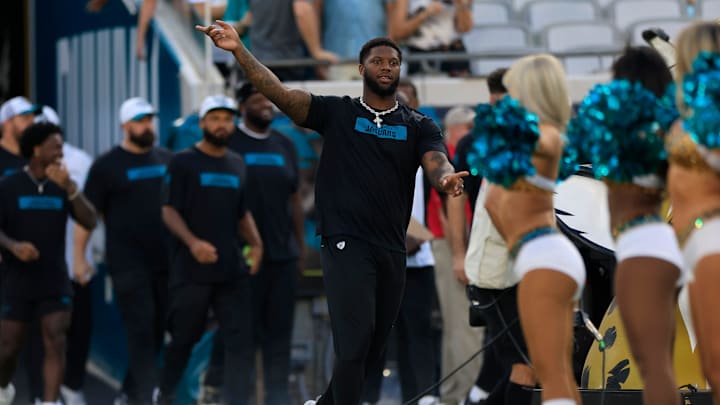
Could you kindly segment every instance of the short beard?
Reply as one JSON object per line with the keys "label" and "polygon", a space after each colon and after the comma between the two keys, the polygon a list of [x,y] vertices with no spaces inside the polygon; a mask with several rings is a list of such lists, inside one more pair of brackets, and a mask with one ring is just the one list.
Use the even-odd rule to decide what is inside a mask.
{"label": "short beard", "polygon": [[137,135],[131,133],[129,137],[130,142],[142,149],[149,148],[153,146],[155,141],[155,133],[151,130],[147,130]]}
{"label": "short beard", "polygon": [[213,134],[207,130],[203,130],[203,138],[209,143],[216,147],[227,147],[230,140],[230,136],[222,137],[217,136]]}
{"label": "short beard", "polygon": [[265,119],[258,115],[258,116],[245,115],[244,119],[248,122],[252,124],[254,126],[263,130],[264,131],[268,129],[272,121],[272,119],[269,120]]}
{"label": "short beard", "polygon": [[370,77],[366,69],[363,75],[364,83],[369,87],[370,91],[381,97],[386,97],[391,96],[395,94],[399,83],[399,77],[394,80],[387,88],[383,88],[376,80]]}

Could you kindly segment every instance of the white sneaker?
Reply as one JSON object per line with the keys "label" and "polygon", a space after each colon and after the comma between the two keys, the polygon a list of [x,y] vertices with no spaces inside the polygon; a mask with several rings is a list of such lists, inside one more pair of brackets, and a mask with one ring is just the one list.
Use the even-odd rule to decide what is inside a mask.
{"label": "white sneaker", "polygon": [[429,395],[425,395],[427,396],[423,396],[418,402],[418,405],[440,405],[439,398],[434,396]]}
{"label": "white sneaker", "polygon": [[83,392],[79,390],[73,390],[68,387],[64,385],[61,385],[60,390],[61,395],[64,401],[64,405],[87,405]]}
{"label": "white sneaker", "polygon": [[0,405],[12,405],[16,392],[14,386],[10,383],[4,388],[0,388]]}
{"label": "white sneaker", "polygon": [[320,396],[319,396],[314,400],[309,400],[304,403],[304,405],[316,405],[318,400],[320,399]]}

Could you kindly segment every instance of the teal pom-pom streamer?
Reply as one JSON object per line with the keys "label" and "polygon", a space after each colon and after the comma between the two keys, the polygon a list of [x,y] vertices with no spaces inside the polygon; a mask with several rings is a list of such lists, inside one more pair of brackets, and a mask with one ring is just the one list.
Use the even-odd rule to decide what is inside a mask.
{"label": "teal pom-pom streamer", "polygon": [[571,120],[568,128],[569,150],[574,150],[579,163],[591,162],[596,179],[605,178],[617,182],[631,182],[635,177],[657,173],[666,157],[662,134],[677,116],[676,110],[669,99],[657,97],[638,82],[632,83],[627,80],[614,80],[609,83],[595,86],[579,106],[577,116]]}
{"label": "teal pom-pom streamer", "polygon": [[683,102],[689,110],[690,115],[683,120],[683,127],[697,143],[711,149],[720,147],[720,54],[713,52],[702,51],[692,64],[691,72],[685,75],[682,82],[683,88]]}
{"label": "teal pom-pom streamer", "polygon": [[531,156],[535,149],[540,135],[538,127],[539,120],[537,116],[523,108],[518,101],[506,96],[493,106],[486,104],[477,105],[474,129],[471,135],[475,138],[468,156],[468,164],[473,174],[478,174],[487,179],[491,182],[508,188],[521,177],[535,175],[535,169],[531,161]]}

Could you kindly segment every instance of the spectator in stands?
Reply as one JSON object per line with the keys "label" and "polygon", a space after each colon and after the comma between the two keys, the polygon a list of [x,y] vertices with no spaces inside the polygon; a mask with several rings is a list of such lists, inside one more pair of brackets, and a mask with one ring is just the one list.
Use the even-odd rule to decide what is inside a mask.
{"label": "spectator in stands", "polygon": [[2,320],[0,324],[0,404],[12,405],[15,392],[10,382],[14,373],[17,355],[27,335],[28,324],[36,319],[40,319],[45,351],[43,368],[44,380],[43,405],[57,404],[65,366],[66,335],[70,320],[70,308],[72,304],[72,294],[65,261],[65,236],[67,219],[70,214],[82,226],[92,230],[96,224],[96,214],[93,206],[85,197],[77,184],[72,180],[66,167],[62,162],[62,130],[54,124],[41,122],[27,127],[20,141],[21,153],[28,163],[24,170],[13,173],[0,182],[0,245],[9,253],[5,258],[7,262],[4,272],[5,293],[2,298]]}
{"label": "spectator in stands", "polygon": [[[153,128],[154,107],[142,98],[130,98],[121,105],[119,115],[124,134],[121,144],[97,158],[90,169],[85,188],[88,197],[103,215],[106,228],[106,264],[113,283],[114,292],[124,324],[128,349],[128,368],[123,389],[129,404],[151,404],[154,389],[158,386],[158,365],[156,359],[163,342],[167,304],[168,265],[167,242],[168,233],[160,218],[162,181],[171,155],[167,150],[154,147],[155,135]],[[76,255],[78,278],[82,280],[88,277],[91,268],[82,255]],[[79,228],[76,235],[78,254],[86,248],[90,235]]]}
{"label": "spectator in stands", "polygon": [[[321,42],[326,49],[341,59],[355,59],[357,51],[367,41],[376,37],[383,37],[388,35],[389,15],[392,3],[397,0],[323,0],[320,13],[322,17],[320,27]],[[358,80],[363,79],[358,72],[357,63],[330,66],[327,78],[331,80]]]}
{"label": "spectator in stands", "polygon": [[[394,40],[405,44],[411,53],[432,52],[466,52],[460,34],[467,32],[472,28],[473,23],[471,6],[473,0],[397,0],[392,3],[393,10],[390,14],[389,35]],[[430,61],[409,63],[408,73],[412,74],[420,72],[429,73],[440,71],[445,72],[453,76],[469,76],[469,63],[465,61],[444,61],[434,64]]]}
{"label": "spectator in stands", "polygon": [[[147,30],[157,7],[157,0],[135,0],[135,4],[139,7],[137,25],[137,31],[135,49],[137,59],[145,59],[145,45]],[[86,4],[87,11],[95,13],[100,12],[110,0],[89,0]]]}
{"label": "spectator in stands", "polygon": [[[249,374],[254,358],[252,351],[252,324],[250,275],[257,272],[261,263],[263,246],[252,215],[248,209],[247,179],[245,163],[241,157],[226,148],[234,131],[234,121],[237,111],[235,101],[222,95],[208,96],[202,103],[200,110],[203,139],[193,147],[175,155],[170,162],[166,179],[162,218],[172,234],[169,326],[172,339],[165,353],[165,361],[161,384],[161,405],[173,404],[176,388],[185,369],[193,347],[205,330],[209,309],[213,310],[225,343],[224,399],[230,405],[246,405],[249,398]],[[247,256],[241,257],[241,241],[249,245]]]}
{"label": "spectator in stands", "polygon": [[[322,48],[314,32],[318,30],[317,16],[311,3],[314,0],[250,0],[250,12],[252,16],[251,28],[252,34],[250,38],[251,48],[256,56],[261,60],[268,63],[285,59],[295,59],[304,58],[307,50],[313,58],[324,61],[335,62],[338,57]],[[306,79],[308,69],[292,67],[271,68],[282,81]]]}
{"label": "spectator in stands", "polygon": [[244,45],[249,48],[250,46],[250,27],[252,23],[252,15],[249,10],[249,6],[250,0],[227,0],[227,7],[226,7],[223,19],[227,22],[234,25],[235,28],[241,37]]}

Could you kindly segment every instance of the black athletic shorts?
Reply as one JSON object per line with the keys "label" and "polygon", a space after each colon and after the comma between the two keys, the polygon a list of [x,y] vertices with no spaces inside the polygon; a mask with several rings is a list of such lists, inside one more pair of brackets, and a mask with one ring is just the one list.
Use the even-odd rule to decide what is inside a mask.
{"label": "black athletic shorts", "polygon": [[32,298],[26,296],[10,294],[6,289],[2,297],[2,306],[0,310],[0,315],[1,319],[14,321],[29,322],[35,319],[39,319],[48,314],[56,312],[72,311],[72,297],[69,295],[61,295]]}

